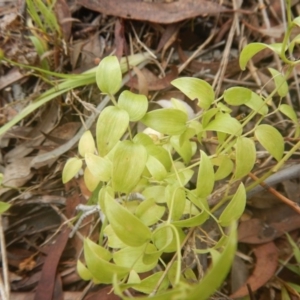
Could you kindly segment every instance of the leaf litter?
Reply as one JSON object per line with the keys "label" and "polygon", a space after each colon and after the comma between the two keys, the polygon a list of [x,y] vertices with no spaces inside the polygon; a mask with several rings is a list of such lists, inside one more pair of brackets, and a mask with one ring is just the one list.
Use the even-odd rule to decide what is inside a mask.
{"label": "leaf litter", "polygon": [[[3,1],[0,6],[1,24],[1,48],[8,58],[18,63],[39,66],[46,59],[51,70],[69,73],[79,73],[97,65],[100,59],[115,51],[118,57],[133,53],[148,52],[152,58],[152,63],[138,71],[136,76],[129,76],[126,85],[131,89],[145,94],[152,102],[171,99],[176,92],[170,86],[170,82],[179,76],[192,76],[204,79],[210,83],[220,92],[234,84],[245,86],[263,92],[273,90],[268,84],[272,76],[265,69],[271,65],[280,70],[281,66],[268,49],[255,56],[248,72],[241,73],[238,62],[238,55],[246,40],[271,43],[281,40],[283,33],[283,22],[281,18],[281,8],[275,0],[268,8],[262,8],[259,1],[249,1],[238,8],[236,1],[226,1],[221,5],[214,1],[176,1],[118,0],[101,2],[90,0],[69,1],[57,0],[55,10],[61,36],[50,35],[44,37],[48,44],[43,57],[28,39],[27,17],[25,0],[14,3]],[[52,102],[32,113],[0,137],[1,144],[0,167],[4,176],[0,200],[12,203],[13,207],[2,219],[6,242],[7,261],[2,262],[8,266],[12,299],[65,299],[84,298],[119,299],[112,294],[107,295],[111,287],[97,287],[93,289],[78,277],[75,266],[82,249],[82,237],[89,234],[97,240],[97,215],[86,218],[74,239],[68,239],[69,228],[65,223],[75,216],[75,207],[80,203],[85,204],[91,195],[80,176],[64,187],[61,182],[61,172],[66,159],[74,156],[79,137],[87,127],[95,132],[94,123],[97,113],[89,108],[99,109],[99,92],[95,86],[87,86],[76,91],[78,99],[70,94],[56,97]],[[278,269],[278,259],[286,259],[287,255],[280,248],[286,240],[284,234],[290,231],[295,241],[299,238],[300,217],[295,211],[280,202],[274,194],[264,191],[250,197],[239,227],[239,259],[253,271],[243,271],[244,282],[238,282],[237,277],[231,274],[221,292],[235,299],[249,294],[249,289],[261,299],[268,299],[268,293],[280,294],[280,280],[289,281],[293,276]],[[0,107],[1,126],[10,120],[51,85],[27,71],[4,63],[0,72]],[[299,205],[299,174],[292,177],[289,173],[272,187]],[[187,246],[183,260],[197,268],[200,278],[208,263],[204,256],[197,255]],[[287,140],[293,135],[292,126],[284,122],[278,114],[272,114],[268,120],[271,125],[280,122],[280,128]],[[198,248],[209,246],[201,231],[191,235],[189,245]],[[255,170],[256,175],[272,167],[263,149]],[[211,203],[217,203],[223,192],[221,184],[210,197]],[[289,86],[297,94],[298,77],[290,77]],[[294,98],[288,98],[289,103],[299,107],[299,102]],[[207,225],[204,229],[212,236],[214,231]],[[196,108],[188,100],[184,99],[196,114]],[[237,189],[239,182],[231,186],[231,194]],[[294,157],[291,165],[299,165],[299,159]],[[291,248],[285,243],[286,251],[291,253]],[[299,11],[299,4],[295,2],[294,9]],[[214,146],[206,142],[207,150]],[[21,89],[21,93],[15,93],[15,89]],[[237,116],[243,112],[233,111]],[[219,299],[217,294],[211,299]]]}

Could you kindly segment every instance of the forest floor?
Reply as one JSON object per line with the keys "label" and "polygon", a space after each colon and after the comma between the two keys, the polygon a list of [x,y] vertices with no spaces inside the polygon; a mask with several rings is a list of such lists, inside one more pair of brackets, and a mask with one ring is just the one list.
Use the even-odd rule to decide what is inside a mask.
{"label": "forest floor", "polygon": [[[246,1],[226,0],[220,4],[216,1],[208,0],[147,1],[143,0],[57,0],[53,9],[60,27],[60,36],[56,32],[34,30],[27,9],[28,1],[0,1],[0,46],[6,58],[16,63],[39,67],[65,74],[78,74],[96,66],[103,57],[112,54],[120,57],[147,51],[152,57],[151,62],[144,67],[126,84],[129,89],[146,95],[151,103],[159,100],[175,98],[185,101],[196,114],[200,108],[192,101],[188,100],[169,83],[174,79],[183,76],[202,78],[212,85],[218,98],[227,89],[233,86],[247,87],[259,94],[266,95],[275,89],[272,77],[267,68],[271,67],[280,71],[285,68],[283,64],[271,51],[264,51],[255,56],[245,71],[241,71],[239,64],[239,54],[244,46],[252,42],[274,43],[282,41],[285,31],[285,18],[286,8],[280,5],[285,1],[274,1],[250,0]],[[10,209],[2,215],[1,233],[2,269],[1,284],[2,296],[10,293],[10,299],[120,299],[110,292],[112,286],[94,285],[80,279],[76,271],[76,263],[82,252],[82,237],[87,235],[97,216],[89,216],[76,236],[69,240],[68,221],[76,215],[75,208],[79,203],[86,203],[91,195],[80,176],[63,186],[62,179],[62,170],[67,159],[76,155],[78,138],[73,147],[64,147],[75,135],[103,97],[95,84],[79,88],[57,97],[20,120],[0,137],[0,173],[4,174],[0,195],[1,200],[12,205]],[[285,232],[299,245],[300,239],[300,217],[298,213],[278,199],[276,192],[299,204],[300,200],[299,169],[296,174],[274,185],[275,193],[265,190],[251,198],[240,221],[238,252],[230,273],[220,289],[211,299],[231,299],[229,295],[236,291],[246,299],[299,299],[299,291],[286,283],[291,282],[299,286],[300,271],[293,272],[284,265],[296,263],[293,250]],[[0,70],[0,127],[9,123],[53,83],[29,70],[4,61]],[[269,115],[267,122],[279,129],[287,144],[294,142],[294,126],[277,113]],[[288,81],[289,91],[285,101],[299,113],[300,100],[297,68]],[[271,167],[274,162],[262,150],[254,171],[257,176]],[[61,149],[50,159],[39,161],[33,159],[56,149]],[[248,111],[237,106],[231,114],[241,120]],[[286,163],[287,168],[299,165],[299,152]],[[300,12],[300,1],[292,1],[292,13],[296,17]],[[39,36],[45,42],[39,45],[28,36]],[[278,100],[275,96],[271,108],[275,107]],[[209,144],[204,146],[209,154]]]}

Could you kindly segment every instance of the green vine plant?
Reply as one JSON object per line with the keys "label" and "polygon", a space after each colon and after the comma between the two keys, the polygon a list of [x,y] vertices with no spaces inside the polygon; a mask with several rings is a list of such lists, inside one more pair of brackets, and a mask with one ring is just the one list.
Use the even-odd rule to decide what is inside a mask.
{"label": "green vine plant", "polygon": [[[291,53],[300,40],[300,34],[289,43],[290,33],[295,26],[300,26],[300,17],[292,21],[289,16],[286,35],[282,43],[269,45],[260,43],[250,44],[243,49],[240,56],[240,67],[245,70],[247,62],[259,51],[268,48],[279,56],[287,66],[285,74],[270,68],[276,88],[270,95],[264,97],[244,87],[234,87],[227,89],[217,100],[212,86],[203,80],[195,78],[178,78],[171,83],[191,100],[195,100],[201,110],[195,117],[189,118],[186,107],[177,99],[171,99],[172,107],[148,111],[148,101],[146,97],[126,90],[121,92],[117,100],[115,95],[121,87],[122,73],[118,59],[112,55],[103,59],[96,70],[96,82],[101,92],[109,96],[113,105],[102,110],[97,121],[95,140],[90,131],[86,131],[79,141],[78,150],[79,155],[68,160],[62,173],[63,183],[69,182],[83,167],[85,184],[97,200],[90,205],[100,213],[102,222],[98,241],[84,238],[84,260],[78,260],[77,270],[83,280],[91,280],[97,284],[113,284],[114,293],[125,299],[131,299],[130,291],[135,290],[141,295],[136,299],[143,299],[151,296],[151,299],[208,299],[222,284],[231,266],[237,245],[236,230],[237,222],[245,208],[247,191],[279,169],[300,146],[300,141],[285,153],[284,138],[274,126],[263,123],[270,113],[268,105],[274,96],[279,96],[280,100],[277,110],[295,124],[295,138],[299,138],[300,129],[296,114],[292,107],[284,103],[284,98],[288,92],[287,78],[299,61],[289,60],[286,56],[286,49]],[[209,255],[211,263],[204,275],[198,273],[193,266],[182,266],[182,250],[194,230],[212,220],[218,233],[215,239],[209,238],[205,249],[192,249],[195,253]],[[245,188],[242,181],[255,166],[257,156],[256,149],[258,143],[273,157],[276,165],[256,182]],[[228,180],[228,187],[239,181],[234,193],[228,188],[219,200],[212,206],[209,200],[219,181]],[[232,106],[247,106],[250,112],[241,122],[231,115]],[[207,154],[199,147],[208,139],[213,140],[216,145],[214,153]],[[250,129],[247,125],[251,120],[255,125]]]}

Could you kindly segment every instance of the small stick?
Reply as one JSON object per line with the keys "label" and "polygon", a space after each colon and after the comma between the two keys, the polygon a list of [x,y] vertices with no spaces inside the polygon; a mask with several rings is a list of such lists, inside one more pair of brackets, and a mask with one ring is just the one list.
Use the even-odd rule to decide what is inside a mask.
{"label": "small stick", "polygon": [[[267,190],[274,195],[280,200],[284,203],[289,206],[299,214],[300,214],[300,208],[298,204],[284,196],[273,188],[269,186],[264,182],[261,182],[260,184],[263,188]],[[254,180],[258,180],[260,179],[253,174],[254,173],[249,173],[249,176]]]}

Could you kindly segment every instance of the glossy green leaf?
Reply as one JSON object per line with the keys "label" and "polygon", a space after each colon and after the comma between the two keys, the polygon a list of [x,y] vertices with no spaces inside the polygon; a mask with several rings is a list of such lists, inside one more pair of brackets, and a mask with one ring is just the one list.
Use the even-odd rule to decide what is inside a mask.
{"label": "glossy green leaf", "polygon": [[147,264],[146,265],[143,261],[143,257],[146,250],[153,252],[157,250],[156,249],[152,244],[148,244],[147,246],[143,245],[138,247],[126,247],[118,251],[113,253],[113,259],[115,263],[119,266],[122,266],[128,268],[135,271],[139,273],[146,272],[151,270],[157,265],[158,261],[158,254],[156,257],[151,263]]}
{"label": "glossy green leaf", "polygon": [[240,55],[239,61],[240,67],[244,71],[248,62],[254,55],[267,48],[276,53],[279,55],[281,54],[282,43],[274,44],[270,44],[270,45],[262,43],[253,43],[246,45],[243,49]]}
{"label": "glossy green leaf", "polygon": [[198,99],[198,105],[200,108],[207,109],[210,107],[214,100],[215,96],[214,91],[210,84],[203,80],[196,78],[181,77],[176,79],[171,82],[172,85],[176,87],[184,94],[190,99],[193,100]]}
{"label": "glossy green leaf", "polygon": [[137,185],[145,168],[147,160],[147,152],[144,146],[134,143],[130,141],[121,141],[118,145],[115,151],[112,163],[113,163],[112,176],[112,185],[113,189],[117,192],[122,192],[127,193],[131,192],[133,188]]}
{"label": "glossy green leaf", "polygon": [[228,156],[224,155],[220,155],[215,158],[212,159],[212,162],[214,166],[218,166],[218,168],[215,173],[215,181],[223,179],[227,177],[233,171],[234,165],[232,161]]}
{"label": "glossy green leaf", "polygon": [[4,202],[0,201],[0,214],[1,214],[7,211],[11,206],[11,204]]}
{"label": "glossy green leaf", "polygon": [[124,90],[119,97],[118,102],[118,106],[122,109],[124,109],[128,113],[130,121],[134,122],[139,120],[146,114],[148,107],[148,100],[146,96],[145,95],[135,94],[127,90]]}
{"label": "glossy green leaf", "polygon": [[256,159],[256,151],[254,142],[251,139],[243,137],[239,137],[237,138],[236,147],[236,166],[234,174],[234,178],[236,179],[240,179],[247,175],[253,169]]}
{"label": "glossy green leaf", "polygon": [[119,266],[109,262],[111,255],[109,251],[98,245],[88,239],[85,239],[84,244],[84,254],[86,263],[88,269],[92,275],[94,280],[99,283],[105,283],[107,284],[112,283],[114,275],[120,279],[124,278],[128,274],[131,269],[121,266]]}
{"label": "glossy green leaf", "polygon": [[86,267],[80,260],[77,260],[77,266],[76,268],[77,272],[81,278],[82,279],[86,281],[88,281],[92,279],[93,277],[91,273]]}
{"label": "glossy green leaf", "polygon": [[224,95],[224,100],[225,100],[227,104],[237,106],[244,104],[250,100],[251,98],[252,91],[250,89],[242,87],[233,87],[226,90],[225,91],[223,95]]}
{"label": "glossy green leaf", "polygon": [[91,130],[88,130],[82,135],[79,141],[78,148],[79,154],[83,157],[84,157],[86,153],[91,153],[93,154],[95,152],[96,148],[94,139],[90,131]]}
{"label": "glossy green leaf", "polygon": [[76,157],[74,157],[69,159],[68,159],[63,169],[62,176],[62,180],[64,184],[71,180],[79,171],[82,167],[82,160]]}
{"label": "glossy green leaf", "polygon": [[110,180],[112,171],[112,163],[107,159],[91,153],[87,153],[85,156],[85,161],[89,170],[92,174],[94,176],[100,180],[101,181],[106,181]]}
{"label": "glossy green leaf", "polygon": [[271,68],[268,68],[269,71],[273,77],[274,82],[277,90],[278,95],[281,97],[285,97],[288,93],[289,89],[286,80],[285,76],[280,72],[275,69]]}
{"label": "glossy green leaf", "polygon": [[182,133],[186,129],[187,115],[183,111],[176,109],[159,109],[147,113],[141,120],[142,123],[151,128],[165,134],[172,135],[177,135]]}
{"label": "glossy green leaf", "polygon": [[206,131],[215,131],[229,134],[238,136],[241,135],[242,131],[242,127],[239,121],[227,114],[220,113],[216,115],[215,119],[210,122],[204,129]]}
{"label": "glossy green leaf", "polygon": [[157,205],[154,198],[150,198],[141,202],[139,206],[137,208],[135,212],[135,214],[146,226],[150,226],[158,222],[163,216],[165,212],[166,208],[162,206]]}
{"label": "glossy green leaf", "polygon": [[195,193],[196,193],[198,197],[200,197],[204,198],[211,194],[211,193],[213,189],[215,180],[214,173],[213,165],[210,160],[206,153],[201,150],[200,153],[201,154],[200,161],[200,165],[198,170],[198,174],[196,188]]}
{"label": "glossy green leaf", "polygon": [[298,119],[295,111],[292,106],[291,106],[287,104],[282,104],[279,106],[279,110],[285,115],[289,118],[295,123],[298,123]]}
{"label": "glossy green leaf", "polygon": [[135,216],[122,206],[110,197],[105,197],[105,212],[113,230],[121,241],[128,245],[128,246],[137,247],[142,245],[149,241],[151,237],[151,232],[149,228],[145,225]]}
{"label": "glossy green leaf", "polygon": [[284,141],[282,136],[276,128],[272,126],[265,124],[258,126],[255,131],[255,136],[261,145],[278,161],[281,159],[284,152]]}
{"label": "glossy green leaf", "polygon": [[252,95],[251,100],[244,104],[254,111],[264,116],[265,115],[268,113],[268,109],[267,105],[266,105],[261,97],[257,94],[253,92],[252,91]]}
{"label": "glossy green leaf", "polygon": [[104,109],[101,113],[98,119],[96,127],[96,134],[97,146],[100,156],[104,156],[109,153],[109,152],[117,143],[123,135],[128,127],[129,123],[129,116],[126,111],[113,106],[109,106]]}
{"label": "glossy green leaf", "polygon": [[235,194],[228,205],[226,207],[219,218],[219,222],[221,226],[229,226],[234,221],[238,220],[241,216],[245,209],[246,203],[246,192],[243,183],[241,183],[238,188]]}
{"label": "glossy green leaf", "polygon": [[108,56],[104,58],[103,58],[99,64],[96,71],[96,82],[101,92],[112,95],[116,93],[117,93],[121,86],[122,80],[122,74],[120,64],[117,57],[115,56]]}

